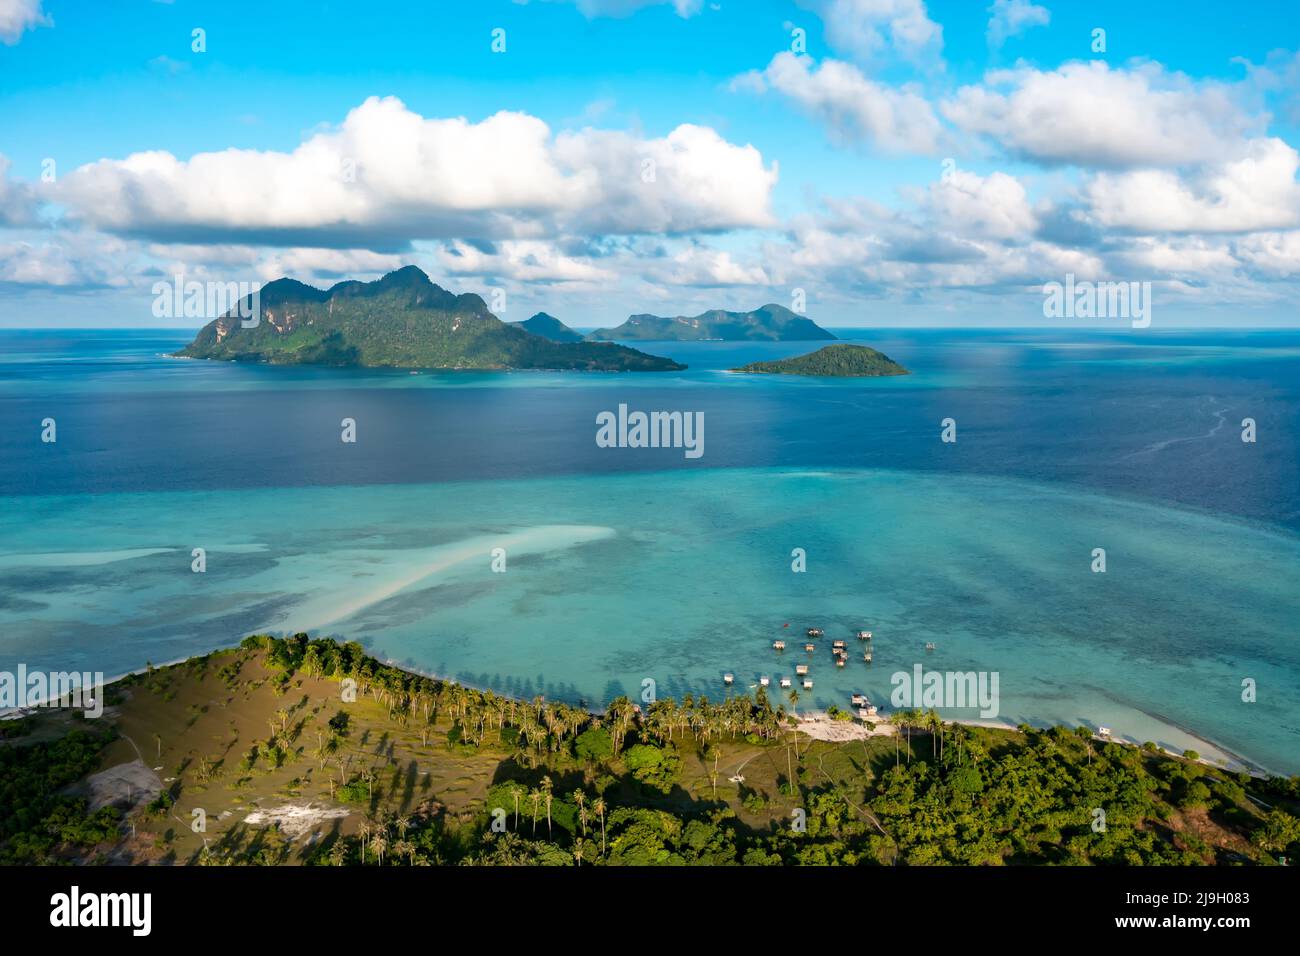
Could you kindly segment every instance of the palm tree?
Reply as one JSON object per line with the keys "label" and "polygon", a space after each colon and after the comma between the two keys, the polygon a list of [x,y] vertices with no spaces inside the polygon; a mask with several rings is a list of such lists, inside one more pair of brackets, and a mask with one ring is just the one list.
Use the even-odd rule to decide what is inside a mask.
{"label": "palm tree", "polygon": [[330,850],[329,857],[330,861],[336,866],[342,866],[346,856],[347,849],[345,844],[342,839],[337,839]]}
{"label": "palm tree", "polygon": [[605,822],[606,804],[602,797],[597,797],[593,804],[593,810],[598,814],[601,824],[601,855],[603,856],[606,851],[606,837]]}
{"label": "palm tree", "polygon": [[586,837],[587,827],[587,821],[585,801],[586,800],[584,791],[578,789],[573,792],[572,796],[578,809],[583,836]]}
{"label": "palm tree", "polygon": [[510,791],[514,800],[515,822],[515,828],[518,829],[519,803],[524,790],[516,783],[512,782],[510,785]]}
{"label": "palm tree", "polygon": [[417,848],[413,842],[403,839],[394,844],[393,851],[400,856],[403,855],[407,856],[409,865],[414,865],[414,857]]}
{"label": "palm tree", "polygon": [[371,842],[372,849],[376,854],[378,858],[378,863],[381,867],[384,853],[387,848],[387,840],[382,831],[376,834]]}
{"label": "palm tree", "polygon": [[362,847],[361,860],[364,865],[366,851],[366,842],[372,831],[371,823],[367,820],[363,820],[358,829],[362,842]]}
{"label": "palm tree", "polygon": [[542,780],[541,787],[545,801],[548,829],[548,837],[552,837],[551,814],[551,809],[553,793],[553,782],[549,776],[544,776]]}
{"label": "palm tree", "polygon": [[537,818],[538,807],[541,796],[541,791],[537,789],[531,789],[529,792],[529,797],[532,803],[533,814],[532,819],[532,831],[535,835]]}

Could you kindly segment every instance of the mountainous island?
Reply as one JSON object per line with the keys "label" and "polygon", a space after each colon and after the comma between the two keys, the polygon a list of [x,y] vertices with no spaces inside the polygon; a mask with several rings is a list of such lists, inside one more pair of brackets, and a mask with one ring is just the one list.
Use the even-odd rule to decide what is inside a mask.
{"label": "mountainous island", "polygon": [[583,342],[584,336],[558,319],[544,312],[539,312],[526,320],[512,324],[530,333],[555,342]]}
{"label": "mountainous island", "polygon": [[874,377],[910,374],[910,371],[875,349],[863,346],[848,344],[833,344],[804,355],[782,360],[754,362],[730,371],[748,373],[782,374],[827,377]]}
{"label": "mountainous island", "polygon": [[491,313],[479,295],[456,295],[434,284],[421,269],[409,265],[372,282],[344,281],[324,291],[286,277],[272,282],[260,289],[260,321],[246,329],[235,310],[208,323],[177,356],[284,364],[441,369],[535,369],[609,371],[674,371],[686,368],[677,362],[606,342],[558,342],[504,322]]}
{"label": "mountainous island", "polygon": [[809,320],[778,304],[768,304],[747,312],[711,310],[692,317],[666,317],[647,314],[633,314],[619,327],[595,330],[587,337],[589,341],[657,340],[662,341],[777,341],[832,340],[837,337]]}

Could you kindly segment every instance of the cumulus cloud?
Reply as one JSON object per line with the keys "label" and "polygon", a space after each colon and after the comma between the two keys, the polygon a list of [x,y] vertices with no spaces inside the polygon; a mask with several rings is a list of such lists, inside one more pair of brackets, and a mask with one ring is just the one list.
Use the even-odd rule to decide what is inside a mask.
{"label": "cumulus cloud", "polygon": [[[582,15],[590,19],[606,17],[617,18],[627,17],[644,8],[656,6],[671,5],[679,17],[688,18],[699,13],[703,6],[703,0],[551,0],[551,2],[565,2],[572,3]],[[528,0],[515,0],[524,3]]]}
{"label": "cumulus cloud", "polygon": [[61,182],[58,193],[76,219],[110,232],[177,242],[241,242],[301,246],[367,247],[383,252],[399,251],[417,238],[538,238],[566,232],[671,233],[762,226],[770,223],[769,201],[778,174],[754,147],[730,144],[710,128],[682,124],[663,138],[643,139],[624,132],[586,130],[555,135],[541,119],[522,113],[500,112],[475,124],[463,118],[426,118],[410,111],[399,99],[371,97],[350,112],[339,128],[318,133],[289,153],[231,149],[180,159],[164,151],[135,153],[121,160],[105,159],[76,169]]}
{"label": "cumulus cloud", "polygon": [[1300,187],[1296,180],[1300,153],[1278,138],[1259,138],[1248,143],[1241,157],[1184,174],[1167,170],[1136,170],[1116,174],[1100,173],[1088,182],[1084,191],[1093,219],[1105,228],[1145,233],[1180,232],[1232,233],[1291,228],[1300,225]]}
{"label": "cumulus cloud", "polygon": [[997,171],[985,177],[962,169],[954,169],[928,188],[920,198],[920,203],[929,213],[936,226],[955,234],[1000,239],[1025,238],[1037,227],[1037,218],[1029,202],[1025,187],[1014,177]]}
{"label": "cumulus cloud", "polygon": [[29,184],[9,179],[11,164],[7,157],[0,155],[0,226],[22,226],[35,223],[39,204],[35,190]]}
{"label": "cumulus cloud", "polygon": [[508,279],[521,282],[564,283],[595,283],[612,281],[618,277],[615,271],[598,266],[585,257],[568,255],[553,242],[532,240],[507,240],[482,246],[460,241],[448,242],[436,251],[437,271],[453,275]]}
{"label": "cumulus cloud", "polygon": [[1050,11],[1027,0],[996,0],[987,10],[991,14],[987,29],[987,40],[992,47],[1000,47],[1010,38],[1037,26],[1046,26],[1050,21]]}
{"label": "cumulus cloud", "polygon": [[828,59],[818,66],[808,57],[782,51],[774,57],[764,71],[753,71],[736,78],[732,85],[734,89],[755,92],[774,90],[789,98],[806,112],[823,121],[838,141],[867,143],[888,152],[934,154],[938,149],[942,130],[929,102],[913,88],[896,88],[869,80],[855,65]]}
{"label": "cumulus cloud", "polygon": [[770,282],[765,270],[758,264],[745,265],[735,260],[730,252],[693,245],[672,256],[667,270],[657,270],[649,272],[646,277],[654,281],[665,281],[672,284],[705,287],[740,286],[768,286]]}
{"label": "cumulus cloud", "polygon": [[42,0],[0,0],[0,43],[11,46],[17,44],[23,33],[41,26],[53,26],[53,21],[42,9]]}
{"label": "cumulus cloud", "polygon": [[930,18],[923,0],[800,0],[803,5],[815,11],[823,22],[826,39],[835,50],[862,63],[876,62],[887,55],[896,55],[915,63],[937,61],[943,46],[942,27]]}
{"label": "cumulus cloud", "polygon": [[1196,82],[1153,63],[1115,69],[1101,61],[1069,63],[1049,72],[1027,67],[989,73],[983,83],[964,87],[942,105],[942,114],[963,130],[992,138],[1013,155],[1048,165],[1078,165],[1088,167],[1115,168],[1153,166],[1172,167],[1222,158],[1243,136],[1262,129],[1266,118],[1253,115],[1242,106],[1240,91],[1220,82]]}

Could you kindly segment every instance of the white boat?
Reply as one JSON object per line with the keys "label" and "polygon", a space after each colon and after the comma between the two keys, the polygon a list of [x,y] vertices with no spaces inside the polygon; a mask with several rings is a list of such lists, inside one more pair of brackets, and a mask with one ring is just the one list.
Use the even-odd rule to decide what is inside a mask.
{"label": "white boat", "polygon": [[728,685],[732,685],[734,682],[734,675],[731,673],[727,673],[723,675],[724,684]]}
{"label": "white boat", "polygon": [[872,632],[867,630],[858,630],[857,635],[858,639],[863,640],[872,640]]}
{"label": "white boat", "polygon": [[808,678],[804,678],[802,685],[805,690],[811,690],[813,687],[813,683],[812,679]]}
{"label": "white boat", "polygon": [[790,688],[792,684],[791,678],[787,677],[781,677],[779,680],[779,686],[786,689]]}
{"label": "white boat", "polygon": [[765,675],[759,678],[759,683],[761,687],[768,687],[770,684],[770,678]]}
{"label": "white boat", "polygon": [[798,664],[795,669],[798,676],[802,676],[807,674],[809,670],[809,666],[806,664]]}
{"label": "white boat", "polygon": [[782,640],[775,640],[772,646],[774,650],[783,651],[786,646],[785,642]]}
{"label": "white boat", "polygon": [[869,701],[866,695],[861,693],[855,693],[851,695],[851,701],[854,706],[864,706],[869,703]]}

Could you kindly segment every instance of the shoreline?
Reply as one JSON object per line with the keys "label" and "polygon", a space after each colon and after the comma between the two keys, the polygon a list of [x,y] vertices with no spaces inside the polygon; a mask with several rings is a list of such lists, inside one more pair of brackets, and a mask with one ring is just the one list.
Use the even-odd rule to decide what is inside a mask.
{"label": "shoreline", "polygon": [[[813,739],[835,742],[895,734],[898,730],[889,720],[888,714],[880,715],[869,724],[856,716],[850,721],[835,720],[822,710],[809,710],[797,715],[798,729]],[[1214,743],[1179,725],[1149,715],[1163,726],[1182,733],[1200,746],[1193,748],[1198,754],[1196,762],[1231,772],[1245,772],[1256,778],[1281,776],[1229,749]],[[999,719],[947,718],[940,716],[944,724],[1017,732],[1017,725]],[[1145,743],[1131,735],[1113,734],[1105,738],[1094,731],[1091,739],[1139,748]],[[1158,753],[1185,759],[1183,753],[1156,743]],[[1037,729],[1063,725],[1033,726]],[[924,735],[929,731],[917,731]]]}
{"label": "shoreline", "polygon": [[[1274,771],[1167,718],[1138,710],[1165,734],[1183,735],[1198,746],[1188,748],[1198,751],[1198,763],[1232,772],[1245,772],[1256,778],[1289,776]],[[893,734],[897,729],[889,721],[887,713],[877,717],[868,728],[863,720],[855,716],[850,721],[832,720],[826,710],[813,708],[790,714],[797,721],[797,729],[812,739],[836,742]],[[239,650],[237,642],[205,653],[183,656],[161,663],[149,663],[142,667],[105,678],[102,685],[105,689],[125,679],[163,668],[179,665],[214,654]],[[510,695],[416,668],[389,658],[375,656],[367,649],[367,655],[384,664],[409,674],[511,699]],[[944,724],[1017,732],[1017,725],[1003,719],[952,718],[939,715]],[[1093,732],[1093,739],[1140,748],[1145,741],[1131,734],[1114,732],[1107,738]],[[55,709],[42,704],[0,710],[0,720],[18,719],[44,709]],[[1182,758],[1183,753],[1152,740],[1160,753]],[[594,715],[602,715],[605,711],[585,703],[575,705]],[[1069,724],[1032,725],[1038,730]],[[1085,718],[1085,724],[1097,722]]]}

